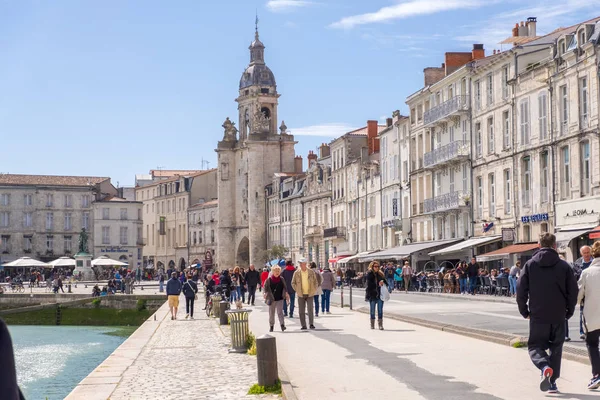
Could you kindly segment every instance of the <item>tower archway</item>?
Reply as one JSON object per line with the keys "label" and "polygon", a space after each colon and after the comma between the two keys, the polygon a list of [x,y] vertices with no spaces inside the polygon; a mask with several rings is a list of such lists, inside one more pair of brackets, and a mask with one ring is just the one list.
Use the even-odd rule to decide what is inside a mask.
{"label": "tower archway", "polygon": [[250,262],[249,257],[249,241],[247,237],[244,237],[240,242],[237,247],[236,262],[237,265],[245,267],[249,265]]}

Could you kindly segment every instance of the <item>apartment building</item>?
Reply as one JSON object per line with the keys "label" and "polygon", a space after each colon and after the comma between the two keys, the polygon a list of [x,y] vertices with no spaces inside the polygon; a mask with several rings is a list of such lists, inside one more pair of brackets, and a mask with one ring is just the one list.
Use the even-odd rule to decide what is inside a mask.
{"label": "apartment building", "polygon": [[[303,257],[304,251],[304,240],[303,209],[302,198],[304,194],[306,179],[304,173],[298,173],[293,176],[286,177],[282,183],[282,191],[280,199],[280,204],[284,217],[281,223],[282,235],[282,245],[288,249],[288,257],[294,262]],[[298,156],[296,158],[299,165],[297,171],[302,171],[302,157]]]}
{"label": "apartment building", "polygon": [[189,234],[188,232],[189,244],[189,259],[191,264],[199,264],[208,269],[212,268],[216,252],[216,239],[218,210],[218,200],[204,201],[203,200],[199,203],[195,204],[188,208]]}

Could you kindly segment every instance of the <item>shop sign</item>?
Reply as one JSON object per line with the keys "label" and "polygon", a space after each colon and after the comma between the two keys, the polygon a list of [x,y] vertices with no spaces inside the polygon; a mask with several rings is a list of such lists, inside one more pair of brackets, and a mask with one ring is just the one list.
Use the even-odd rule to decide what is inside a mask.
{"label": "shop sign", "polygon": [[514,229],[510,228],[502,228],[502,241],[506,242],[510,242],[514,241]]}
{"label": "shop sign", "polygon": [[544,222],[549,220],[549,214],[547,213],[543,213],[541,214],[536,214],[528,216],[522,216],[521,218],[521,222],[523,223]]}
{"label": "shop sign", "polygon": [[119,247],[112,246],[112,247],[101,248],[100,251],[102,253],[127,253],[128,251],[128,249]]}
{"label": "shop sign", "polygon": [[582,224],[591,225],[598,222],[600,215],[600,196],[594,196],[561,202],[556,204],[556,213],[557,221],[556,226],[559,227],[566,225],[575,225]]}

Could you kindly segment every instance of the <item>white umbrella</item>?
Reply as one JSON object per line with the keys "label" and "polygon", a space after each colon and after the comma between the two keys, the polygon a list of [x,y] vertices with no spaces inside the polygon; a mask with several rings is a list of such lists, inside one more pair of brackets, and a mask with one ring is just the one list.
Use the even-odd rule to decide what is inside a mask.
{"label": "white umbrella", "polygon": [[57,259],[52,261],[48,264],[53,267],[72,267],[76,266],[76,261],[73,259],[69,257],[61,257]]}
{"label": "white umbrella", "polygon": [[37,260],[33,259],[29,257],[22,257],[18,259],[8,263],[3,264],[2,266],[5,267],[43,267],[47,268],[51,266],[50,265]]}
{"label": "white umbrella", "polygon": [[129,264],[123,262],[111,259],[105,256],[102,256],[98,258],[91,261],[91,265],[94,266],[125,266]]}

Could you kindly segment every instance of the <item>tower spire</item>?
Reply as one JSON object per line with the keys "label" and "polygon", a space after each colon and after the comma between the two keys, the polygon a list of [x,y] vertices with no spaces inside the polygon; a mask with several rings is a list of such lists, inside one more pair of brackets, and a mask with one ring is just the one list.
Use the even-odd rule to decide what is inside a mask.
{"label": "tower spire", "polygon": [[255,27],[255,40],[257,40],[259,39],[258,26],[259,21],[257,9],[256,10]]}

